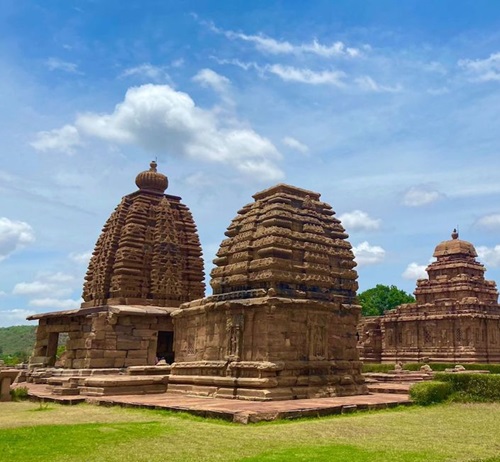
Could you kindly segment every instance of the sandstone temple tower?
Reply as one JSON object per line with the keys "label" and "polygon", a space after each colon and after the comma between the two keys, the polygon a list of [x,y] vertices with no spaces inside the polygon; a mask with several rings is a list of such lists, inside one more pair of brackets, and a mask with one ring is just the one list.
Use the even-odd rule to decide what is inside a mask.
{"label": "sandstone temple tower", "polygon": [[418,279],[415,293],[416,303],[402,305],[393,310],[386,312],[384,316],[364,318],[360,324],[360,354],[368,361],[377,361],[390,362],[399,361],[464,362],[500,362],[500,307],[498,303],[498,292],[494,281],[484,280],[485,267],[476,260],[477,253],[473,245],[469,242],[459,239],[458,233],[454,229],[451,240],[443,241],[436,247],[433,256],[437,259],[427,267],[428,279]]}
{"label": "sandstone temple tower", "polygon": [[174,312],[176,361],[171,370],[168,392],[196,394],[219,397],[260,400],[269,400],[350,395],[366,393],[356,346],[356,327],[361,309],[356,303],[357,275],[348,236],[329,205],[321,201],[318,193],[281,184],[253,195],[254,202],[243,207],[230,225],[214,261],[216,268],[211,272],[213,296],[186,303]]}
{"label": "sandstone temple tower", "polygon": [[107,221],[97,242],[88,268],[82,295],[84,301],[79,310],[33,315],[29,319],[39,319],[34,356],[37,362],[50,365],[54,362],[59,334],[68,334],[67,351],[63,366],[69,368],[118,368],[137,365],[154,365],[158,358],[164,357],[168,362],[173,362],[173,326],[170,313],[185,302],[204,296],[204,277],[201,247],[192,215],[179,197],[165,194],[168,184],[167,177],[157,171],[156,162],[152,162],[149,170],[141,173],[136,178],[137,191],[125,196]]}

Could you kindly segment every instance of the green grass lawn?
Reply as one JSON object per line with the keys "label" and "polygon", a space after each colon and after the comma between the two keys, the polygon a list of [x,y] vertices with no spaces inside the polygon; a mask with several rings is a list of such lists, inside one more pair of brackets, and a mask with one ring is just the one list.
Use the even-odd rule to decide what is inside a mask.
{"label": "green grass lawn", "polygon": [[21,402],[17,403],[0,403],[0,460],[10,461],[50,462],[71,461],[142,461],[146,462],[163,461],[392,461],[500,461],[500,403],[484,404],[456,404],[425,407],[415,407],[297,421],[282,421],[244,426],[161,411],[99,407],[84,404],[70,407],[51,404],[46,407],[35,403]]}

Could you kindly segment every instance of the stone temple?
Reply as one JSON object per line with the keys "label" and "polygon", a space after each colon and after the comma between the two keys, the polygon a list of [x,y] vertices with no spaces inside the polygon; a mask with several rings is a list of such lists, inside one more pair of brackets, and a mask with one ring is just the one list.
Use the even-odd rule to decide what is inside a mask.
{"label": "stone temple", "polygon": [[201,247],[192,215],[179,197],[165,194],[168,184],[167,176],[157,172],[156,163],[152,161],[150,170],[140,173],[136,179],[137,191],[125,196],[107,221],[96,244],[85,279],[81,309],[35,315],[27,319],[39,319],[33,362],[49,366],[54,364],[60,334],[67,334],[66,352],[62,365],[66,368],[122,368],[130,366],[155,364],[159,356],[173,362],[173,325],[170,313],[186,302],[204,296],[204,277]]}
{"label": "stone temple", "polygon": [[264,400],[338,396],[366,393],[356,346],[356,327],[361,309],[356,303],[357,276],[353,254],[344,229],[329,205],[320,200],[320,194],[281,184],[254,195],[254,202],[243,207],[229,227],[215,259],[216,268],[211,272],[213,295],[183,305],[174,313],[176,361],[173,365],[169,379],[168,392],[196,394],[218,397]]}
{"label": "stone temple", "polygon": [[[331,207],[320,200],[320,194],[281,184],[254,195],[254,202],[242,208],[229,227],[216,258],[212,278],[213,295],[204,298],[204,278],[201,247],[191,213],[178,197],[165,194],[168,182],[153,162],[149,171],[140,173],[135,180],[139,190],[124,197],[103,228],[90,261],[83,290],[83,302],[80,309],[34,315],[27,319],[39,321],[34,355],[31,360],[33,375],[60,387],[53,393],[94,395],[143,392],[183,393],[217,397],[264,400],[353,395],[367,393],[356,346],[356,326],[360,316],[360,307],[356,304],[357,276],[353,254],[345,232]],[[49,369],[55,363],[58,341],[63,334],[67,335],[66,352],[59,369]],[[170,365],[155,365],[162,357]],[[107,378],[102,374],[116,374]]]}
{"label": "stone temple", "polygon": [[500,307],[498,303],[498,292],[494,281],[484,280],[485,267],[476,260],[477,253],[473,245],[469,242],[459,239],[458,233],[454,230],[451,240],[443,241],[436,247],[433,256],[437,259],[427,267],[428,279],[418,279],[415,293],[416,303],[405,304],[387,312],[381,317],[364,317],[358,327],[360,356],[366,361],[385,362],[403,361],[408,362],[424,361],[457,363],[461,362],[500,363]]}

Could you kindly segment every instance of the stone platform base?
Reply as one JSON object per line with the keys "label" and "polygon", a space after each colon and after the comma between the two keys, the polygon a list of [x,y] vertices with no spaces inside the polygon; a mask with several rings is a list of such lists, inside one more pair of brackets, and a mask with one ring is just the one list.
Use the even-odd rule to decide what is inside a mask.
{"label": "stone platform base", "polygon": [[320,398],[366,394],[367,390],[363,377],[360,373],[361,365],[358,361],[336,361],[319,360],[315,361],[278,361],[274,362],[258,361],[203,361],[176,363],[172,364],[172,372],[169,378],[168,393],[220,398],[263,401]]}
{"label": "stone platform base", "polygon": [[232,422],[244,424],[281,419],[293,419],[305,417],[317,417],[329,415],[350,413],[355,411],[383,409],[398,406],[412,404],[403,388],[400,393],[374,393],[363,395],[343,397],[263,402],[196,397],[173,395],[167,393],[141,396],[133,395],[90,397],[54,396],[45,384],[28,384],[29,396],[33,399],[56,402],[63,404],[74,404],[85,401],[92,404],[109,406],[116,405],[131,407],[167,410],[185,412],[203,417],[224,419]]}

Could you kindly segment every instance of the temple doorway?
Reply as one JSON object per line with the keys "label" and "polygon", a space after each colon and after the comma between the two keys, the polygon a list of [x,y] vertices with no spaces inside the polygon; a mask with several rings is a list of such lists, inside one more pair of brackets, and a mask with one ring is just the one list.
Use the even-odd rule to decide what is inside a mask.
{"label": "temple doorway", "polygon": [[174,331],[159,331],[158,336],[156,356],[159,360],[164,359],[168,364],[172,364],[175,360],[173,348],[174,335]]}

